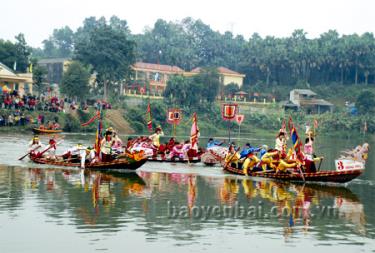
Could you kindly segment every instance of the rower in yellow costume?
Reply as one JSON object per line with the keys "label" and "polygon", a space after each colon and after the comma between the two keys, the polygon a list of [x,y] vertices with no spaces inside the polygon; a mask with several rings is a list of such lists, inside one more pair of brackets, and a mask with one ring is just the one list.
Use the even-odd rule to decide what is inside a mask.
{"label": "rower in yellow costume", "polygon": [[240,159],[240,155],[235,149],[233,145],[232,144],[229,148],[229,152],[228,153],[225,157],[225,163],[228,165],[232,166],[232,163],[237,169],[238,167],[238,163]]}
{"label": "rower in yellow costume", "polygon": [[261,163],[261,164],[263,171],[265,171],[267,170],[267,166],[273,169],[276,169],[276,164],[274,163],[278,162],[278,161],[274,159],[274,156],[278,156],[279,152],[280,151],[276,150],[274,151],[270,151],[266,153],[262,156]]}
{"label": "rower in yellow costume", "polygon": [[288,168],[295,168],[297,167],[297,163],[296,162],[290,163],[287,162],[282,159],[280,159],[278,164],[276,168],[276,172],[278,173],[279,172],[286,172]]}
{"label": "rower in yellow costume", "polygon": [[247,157],[244,162],[242,167],[245,175],[248,175],[248,169],[250,169],[252,171],[256,164],[258,164],[260,160],[258,158],[255,154],[251,153],[247,155]]}

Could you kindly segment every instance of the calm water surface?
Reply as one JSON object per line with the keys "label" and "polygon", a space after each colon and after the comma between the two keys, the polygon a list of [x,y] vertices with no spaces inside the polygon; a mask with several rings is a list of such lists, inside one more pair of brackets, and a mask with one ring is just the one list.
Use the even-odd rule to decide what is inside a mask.
{"label": "calm water surface", "polygon": [[[179,252],[222,252],[252,250],[287,252],[365,252],[375,252],[375,170],[373,149],[364,175],[348,184],[341,186],[334,185],[300,184],[283,183],[259,179],[252,179],[224,174],[219,167],[205,167],[199,164],[191,165],[147,163],[135,172],[114,172],[106,173],[39,166],[17,159],[25,153],[25,147],[31,136],[1,134],[0,152],[0,252],[123,252],[129,250],[161,252],[168,250]],[[322,169],[331,169],[340,149],[352,148],[364,140],[358,139],[336,139],[328,138],[317,142],[317,151],[325,156]],[[92,139],[91,135],[66,135],[60,151],[78,142],[89,144]],[[274,140],[248,139],[255,145],[272,144]],[[373,139],[369,143],[374,147]]]}

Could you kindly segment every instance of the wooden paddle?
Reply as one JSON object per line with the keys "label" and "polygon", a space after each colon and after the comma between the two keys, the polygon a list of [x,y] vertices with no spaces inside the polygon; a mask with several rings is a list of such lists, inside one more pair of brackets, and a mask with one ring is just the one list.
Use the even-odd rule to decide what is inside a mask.
{"label": "wooden paddle", "polygon": [[301,176],[304,182],[305,182],[305,178],[301,168],[301,166],[299,163],[297,166],[299,170]]}
{"label": "wooden paddle", "polygon": [[[49,147],[43,151],[37,154],[37,158],[39,158],[46,152],[53,147],[53,145],[49,145]],[[62,140],[58,142],[54,145],[57,146],[59,144],[60,144],[65,140]]]}
{"label": "wooden paddle", "polygon": [[224,169],[227,168],[228,164],[230,164],[230,163],[239,150],[240,148],[239,146],[235,151],[233,155],[231,157],[228,162],[225,163]]}
{"label": "wooden paddle", "polygon": [[31,154],[31,153],[35,151],[41,147],[41,145],[38,145],[37,147],[30,151],[26,154],[18,159],[18,160],[22,160],[27,156]]}

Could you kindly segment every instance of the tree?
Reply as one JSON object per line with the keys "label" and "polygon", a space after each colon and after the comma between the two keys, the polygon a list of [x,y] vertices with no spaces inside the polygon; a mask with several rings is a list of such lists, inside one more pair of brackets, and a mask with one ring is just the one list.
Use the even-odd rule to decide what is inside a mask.
{"label": "tree", "polygon": [[224,86],[224,95],[228,95],[232,96],[237,92],[240,90],[240,89],[237,83],[230,83]]}
{"label": "tree", "polygon": [[89,95],[89,84],[88,86],[90,74],[88,70],[79,62],[73,61],[69,66],[66,72],[64,73],[61,85],[60,86],[60,92],[66,95],[71,98],[75,97],[79,99],[79,100],[84,99]]}
{"label": "tree", "polygon": [[131,66],[135,61],[135,45],[134,41],[129,40],[126,31],[123,26],[121,29],[116,29],[106,22],[104,18],[101,18],[98,23],[93,22],[93,20],[90,21],[90,27],[84,27],[80,29],[81,33],[76,42],[75,51],[76,59],[82,62],[82,63],[91,65],[98,75],[98,83],[103,89],[103,96],[107,100],[109,91],[113,92],[112,88],[120,82],[129,78],[131,74]]}
{"label": "tree", "polygon": [[61,28],[53,30],[53,34],[47,39],[42,42],[44,46],[44,51],[43,49],[44,54],[43,56],[48,58],[59,57],[65,58],[69,58],[72,56],[73,50],[73,45],[74,33],[71,29],[70,27],[66,26]]}
{"label": "tree", "polygon": [[0,39],[0,62],[4,63],[7,66],[12,69],[16,66],[16,70],[14,71],[21,72],[26,72],[27,68],[29,64],[29,59],[31,52],[31,48],[27,44],[24,35],[21,33],[15,37],[17,43],[13,43],[9,41],[5,41]]}
{"label": "tree", "polygon": [[375,112],[375,95],[373,92],[366,90],[365,90],[361,92],[357,98],[356,102],[356,106],[361,114],[370,114]]}
{"label": "tree", "polygon": [[17,68],[16,70],[20,72],[26,72],[29,65],[29,58],[31,53],[31,49],[27,44],[24,35],[21,33],[15,37],[16,41],[15,45],[16,53],[16,64]]}
{"label": "tree", "polygon": [[33,83],[35,88],[38,92],[40,94],[44,92],[46,88],[45,81],[45,76],[47,73],[47,69],[37,64],[37,61],[34,59],[32,59],[33,69]]}
{"label": "tree", "polygon": [[193,79],[193,83],[194,83],[198,85],[197,91],[192,90],[194,91],[190,94],[195,94],[199,92],[201,95],[201,100],[205,100],[209,103],[213,103],[218,95],[221,84],[220,80],[220,76],[216,68],[204,68],[202,69],[201,69],[200,73],[194,76]]}

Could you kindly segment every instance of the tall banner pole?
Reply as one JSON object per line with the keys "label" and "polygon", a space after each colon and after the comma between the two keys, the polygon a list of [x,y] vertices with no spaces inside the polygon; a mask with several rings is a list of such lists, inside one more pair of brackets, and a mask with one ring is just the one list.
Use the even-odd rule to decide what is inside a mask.
{"label": "tall banner pole", "polygon": [[232,141],[231,140],[231,134],[230,125],[231,121],[229,120],[228,120],[228,140],[229,138],[228,142]]}
{"label": "tall banner pole", "polygon": [[239,141],[240,139],[240,128],[241,124],[239,124],[238,138]]}

